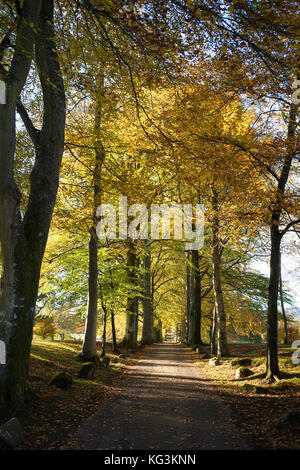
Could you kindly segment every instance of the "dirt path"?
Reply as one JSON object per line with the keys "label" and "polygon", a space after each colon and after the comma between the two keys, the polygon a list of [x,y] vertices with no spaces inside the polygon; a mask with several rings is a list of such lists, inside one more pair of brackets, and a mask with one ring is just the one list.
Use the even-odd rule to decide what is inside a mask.
{"label": "dirt path", "polygon": [[81,449],[104,449],[108,450],[123,449],[164,449],[248,449],[247,444],[232,421],[229,407],[225,404],[207,379],[201,377],[201,370],[194,364],[195,354],[190,349],[174,344],[165,343],[146,347],[136,363],[131,368],[124,380],[119,381],[111,397],[104,401],[98,411],[87,420],[69,443],[70,448],[75,447]]}

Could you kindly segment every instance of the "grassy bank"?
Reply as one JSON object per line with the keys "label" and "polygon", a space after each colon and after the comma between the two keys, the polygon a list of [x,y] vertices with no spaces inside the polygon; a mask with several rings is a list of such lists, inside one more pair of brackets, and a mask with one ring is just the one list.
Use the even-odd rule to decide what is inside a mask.
{"label": "grassy bank", "polygon": [[[67,435],[75,431],[80,423],[97,409],[103,398],[109,394],[114,379],[120,376],[124,368],[124,361],[112,364],[108,367],[97,368],[93,379],[81,379],[76,375],[82,364],[76,357],[81,351],[81,343],[62,341],[50,341],[34,340],[32,346],[29,383],[33,394],[33,399],[23,414],[25,440],[19,449],[59,449]],[[61,390],[49,385],[51,378],[59,372],[66,372],[73,376],[73,387],[68,390]],[[112,357],[117,357],[108,353]]]}
{"label": "grassy bank", "polygon": [[[198,364],[203,372],[218,388],[232,410],[232,417],[248,438],[253,447],[264,449],[300,449],[300,430],[278,431],[276,425],[278,418],[288,411],[300,408],[300,367],[293,364],[291,359],[292,351],[289,347],[279,347],[279,361],[283,379],[273,384],[267,384],[264,376],[266,357],[266,345],[248,344],[230,344],[230,358],[220,358],[220,366],[209,366],[209,359],[197,360]],[[235,380],[235,376],[238,365],[233,365],[232,362],[245,357],[251,359],[251,363],[248,367],[254,374],[244,379]],[[261,387],[257,392],[254,386]]]}

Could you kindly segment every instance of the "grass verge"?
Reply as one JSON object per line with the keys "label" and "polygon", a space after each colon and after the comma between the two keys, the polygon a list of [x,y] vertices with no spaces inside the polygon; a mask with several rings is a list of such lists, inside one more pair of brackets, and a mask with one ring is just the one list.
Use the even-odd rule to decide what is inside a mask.
{"label": "grass verge", "polygon": [[[82,421],[96,411],[103,398],[109,394],[114,380],[120,377],[126,366],[117,356],[109,354],[109,356],[118,358],[118,362],[106,367],[97,368],[93,379],[82,379],[76,376],[82,364],[76,357],[81,351],[81,343],[62,341],[51,341],[33,340],[29,381],[33,396],[33,400],[25,410],[22,419],[24,423],[24,443],[17,449],[51,450],[63,448],[66,438],[76,430]],[[51,378],[59,372],[66,372],[73,376],[73,387],[68,390],[61,390],[49,385]]]}
{"label": "grass verge", "polygon": [[[266,345],[248,344],[233,344],[229,346],[231,358],[220,358],[221,366],[210,366],[208,359],[200,360],[196,359],[203,372],[218,388],[223,397],[230,407],[233,419],[240,428],[253,448],[264,449],[300,449],[300,429],[292,429],[284,432],[277,430],[276,425],[279,417],[291,410],[300,408],[300,367],[293,364],[291,359],[292,351],[289,347],[279,347],[279,361],[283,379],[273,384],[267,384],[264,377],[266,354]],[[248,366],[254,374],[244,379],[235,380],[235,374],[238,366],[232,366],[232,361],[245,357],[250,358],[252,364]],[[251,391],[245,391],[244,384],[250,384],[264,388],[263,393],[256,393],[253,386]]]}

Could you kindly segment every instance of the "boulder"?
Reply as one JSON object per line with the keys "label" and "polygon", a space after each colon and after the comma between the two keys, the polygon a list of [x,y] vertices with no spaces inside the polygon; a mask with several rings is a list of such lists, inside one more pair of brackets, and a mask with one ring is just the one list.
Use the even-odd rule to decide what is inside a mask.
{"label": "boulder", "polygon": [[250,369],[249,369],[246,367],[240,367],[236,370],[235,379],[240,379],[248,377],[254,374],[253,373]]}
{"label": "boulder", "polygon": [[231,362],[231,364],[233,367],[238,366],[243,366],[247,367],[252,365],[252,361],[251,358],[239,358],[237,359],[233,359]]}
{"label": "boulder", "polygon": [[104,357],[103,357],[102,361],[102,365],[107,366],[109,366],[111,359],[110,361],[110,357],[106,356]]}
{"label": "boulder", "polygon": [[300,410],[294,409],[296,410],[291,410],[285,414],[280,417],[277,424],[277,428],[281,430],[285,430],[291,427],[294,428],[300,428]]}
{"label": "boulder", "polygon": [[14,417],[1,426],[0,427],[0,438],[5,444],[7,446],[11,448],[17,447],[23,440],[23,428],[19,420],[15,417]]}
{"label": "boulder", "polygon": [[209,361],[209,365],[212,366],[219,366],[221,363],[219,358],[211,358]]}
{"label": "boulder", "polygon": [[94,377],[95,373],[95,364],[92,362],[86,362],[88,363],[84,363],[78,372],[78,376],[81,378],[84,378],[89,379]]}
{"label": "boulder", "polygon": [[273,392],[268,389],[264,387],[258,386],[256,386],[256,388],[255,393],[258,394],[273,394]]}
{"label": "boulder", "polygon": [[253,384],[246,383],[242,385],[241,390],[244,392],[259,394],[271,394],[273,393],[269,390],[263,387],[257,386]]}
{"label": "boulder", "polygon": [[66,390],[70,389],[72,386],[73,381],[72,376],[68,374],[65,372],[63,372],[56,374],[51,380],[49,384],[49,385],[54,386],[61,389]]}

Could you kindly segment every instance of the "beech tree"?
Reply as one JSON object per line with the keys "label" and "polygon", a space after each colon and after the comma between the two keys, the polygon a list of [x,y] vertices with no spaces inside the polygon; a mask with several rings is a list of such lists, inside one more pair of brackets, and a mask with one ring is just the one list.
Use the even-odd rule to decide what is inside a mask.
{"label": "beech tree", "polygon": [[[64,144],[65,108],[64,85],[60,70],[56,47],[53,20],[54,1],[50,0],[41,1],[25,1],[18,13],[18,26],[14,52],[9,69],[1,68],[6,85],[6,105],[0,105],[0,136],[1,140],[0,155],[0,235],[3,263],[0,302],[0,330],[7,347],[7,362],[1,369],[1,401],[11,407],[24,403],[28,396],[27,382],[34,313],[38,290],[41,265],[47,240],[58,187],[59,173]],[[35,159],[30,181],[30,192],[25,214],[21,213],[20,208],[21,194],[15,183],[14,170],[14,163],[16,112],[17,107],[35,148]],[[19,98],[29,72],[34,53],[43,94],[43,123],[41,129],[35,128]]]}
{"label": "beech tree", "polygon": [[[101,176],[102,168],[105,157],[105,153],[104,146],[101,140],[101,128],[104,74],[101,70],[99,84],[96,91],[97,96],[95,100],[94,146],[95,158],[93,173],[93,207],[92,224],[90,229],[89,250],[89,266],[88,289],[88,300],[85,333],[82,350],[83,359],[90,361],[94,360],[97,355],[97,347],[96,343],[97,329],[98,301],[98,238],[96,232],[97,225],[99,218],[96,213],[101,202],[102,189],[101,186]],[[104,332],[106,332],[106,323],[107,313],[105,309],[105,327]],[[105,348],[104,353],[105,356]]]}
{"label": "beech tree", "polygon": [[153,304],[151,284],[151,243],[146,243],[144,247],[143,262],[143,322],[142,337],[141,342],[144,344],[151,344],[153,341]]}
{"label": "beech tree", "polygon": [[128,348],[136,348],[137,342],[138,309],[137,308],[137,279],[138,279],[137,275],[138,259],[137,254],[136,247],[134,242],[130,240],[127,245],[127,261],[126,263],[128,287],[127,303],[126,314],[126,326],[125,335],[122,344]]}

